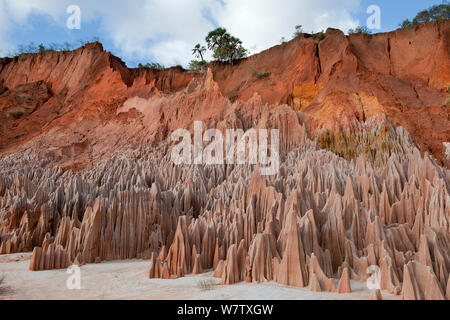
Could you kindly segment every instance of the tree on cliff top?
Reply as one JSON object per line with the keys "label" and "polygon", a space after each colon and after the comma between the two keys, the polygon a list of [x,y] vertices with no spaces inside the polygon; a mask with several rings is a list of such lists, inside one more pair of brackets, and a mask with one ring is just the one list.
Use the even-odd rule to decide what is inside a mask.
{"label": "tree on cliff top", "polygon": [[210,32],[205,39],[209,49],[213,51],[213,57],[219,61],[228,62],[232,64],[236,61],[247,56],[248,51],[242,46],[242,41],[228,33],[225,28],[218,28]]}
{"label": "tree on cliff top", "polygon": [[195,55],[199,58],[200,58],[203,63],[205,61],[203,55],[206,51],[206,48],[200,44],[198,43],[194,48],[192,51],[193,55]]}
{"label": "tree on cliff top", "polygon": [[401,28],[406,28],[414,26],[420,23],[427,22],[438,21],[443,20],[450,19],[450,5],[448,1],[443,1],[442,5],[437,5],[433,6],[426,10],[420,11],[412,21],[408,19],[404,20],[400,25]]}

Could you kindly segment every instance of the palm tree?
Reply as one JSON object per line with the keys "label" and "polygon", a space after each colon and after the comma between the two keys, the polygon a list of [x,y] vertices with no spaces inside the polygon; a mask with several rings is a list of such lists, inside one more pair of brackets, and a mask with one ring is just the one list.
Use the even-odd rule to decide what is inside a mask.
{"label": "palm tree", "polygon": [[197,44],[192,51],[193,53],[193,55],[197,55],[197,57],[201,58],[202,62],[204,61],[203,55],[206,51],[206,49],[205,47],[200,45],[201,44]]}

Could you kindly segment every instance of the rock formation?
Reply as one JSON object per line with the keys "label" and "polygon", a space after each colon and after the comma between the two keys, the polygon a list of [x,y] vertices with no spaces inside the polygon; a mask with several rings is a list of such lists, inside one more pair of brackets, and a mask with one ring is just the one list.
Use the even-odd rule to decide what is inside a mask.
{"label": "rock formation", "polygon": [[383,300],[381,292],[379,289],[375,289],[377,290],[373,290],[369,299],[370,300]]}
{"label": "rock formation", "polygon": [[[442,105],[448,92],[443,89],[450,82],[448,47],[450,23],[445,21],[379,35],[346,35],[330,28],[320,43],[305,35],[230,66],[213,63],[205,74],[187,72],[179,68],[163,70],[130,69],[95,43],[71,52],[45,53],[0,60],[0,244],[0,254],[33,251],[30,270],[38,271],[110,260],[139,258],[149,260],[149,277],[169,279],[212,269],[223,284],[271,281],[312,290],[345,293],[351,292],[350,280],[366,281],[368,266],[379,266],[381,289],[408,299],[448,299],[450,290],[450,174],[442,143],[450,140],[448,106]],[[273,176],[261,176],[259,165],[177,165],[170,159],[174,144],[169,135],[180,127],[192,132],[196,120],[203,121],[203,129],[278,129],[280,133],[280,169]],[[249,65],[271,73],[268,79],[254,79],[248,73]],[[13,119],[6,114],[15,104],[25,110],[21,118]],[[372,298],[381,299],[381,292],[374,291]],[[337,289],[333,279],[339,279]]]}
{"label": "rock formation", "polygon": [[340,293],[351,293],[350,275],[349,270],[348,268],[345,268],[342,274],[337,288],[337,292]]}

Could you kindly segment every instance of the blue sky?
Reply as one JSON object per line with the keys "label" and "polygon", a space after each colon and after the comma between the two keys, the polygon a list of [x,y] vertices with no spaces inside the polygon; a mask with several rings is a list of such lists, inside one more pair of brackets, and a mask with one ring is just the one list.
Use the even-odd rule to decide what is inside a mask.
{"label": "blue sky", "polygon": [[361,9],[355,15],[362,21],[366,19],[365,9],[372,4],[376,4],[381,7],[382,21],[382,28],[381,32],[386,32],[397,29],[399,23],[407,18],[412,19],[417,13],[434,5],[443,3],[441,0],[416,0],[412,1],[398,0],[383,0],[379,1],[369,0],[361,0]]}
{"label": "blue sky", "polygon": [[[186,66],[191,57],[190,49],[198,42],[202,41],[208,31],[218,26],[224,26],[233,34],[241,38],[253,54],[277,44],[282,36],[290,40],[295,25],[302,24],[306,32],[319,31],[329,26],[347,30],[358,25],[364,25],[369,15],[365,12],[370,5],[378,5],[381,10],[381,29],[374,32],[384,32],[394,30],[402,20],[414,17],[416,13],[433,5],[441,3],[441,0],[422,0],[418,1],[400,0],[223,0],[131,0],[127,2],[116,0],[101,1],[73,0],[0,0],[0,56],[13,52],[20,45],[25,45],[31,42],[48,44],[69,42],[74,43],[81,39],[88,40],[97,37],[103,44],[105,49],[120,57],[131,67],[151,61],[159,62],[167,66],[178,64]],[[67,28],[66,21],[69,16],[66,11],[70,4],[78,5],[81,10],[81,30],[71,30]]]}

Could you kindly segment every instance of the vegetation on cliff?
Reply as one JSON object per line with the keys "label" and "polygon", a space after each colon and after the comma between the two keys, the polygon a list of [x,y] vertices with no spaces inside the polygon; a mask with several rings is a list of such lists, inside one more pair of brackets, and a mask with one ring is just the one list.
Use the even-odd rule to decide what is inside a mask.
{"label": "vegetation on cliff", "polygon": [[22,45],[24,44],[18,46],[16,51],[11,54],[13,56],[17,56],[22,54],[41,53],[48,52],[71,51],[75,50],[86,45],[86,44],[99,41],[98,37],[95,37],[91,39],[84,39],[86,40],[81,39],[76,42],[53,43],[47,44],[39,43],[41,44],[36,44],[32,42],[27,45]]}
{"label": "vegetation on cliff", "polygon": [[407,19],[402,22],[399,26],[402,28],[406,28],[415,26],[420,23],[428,22],[445,20],[450,18],[450,5],[448,1],[443,1],[442,5],[437,5],[433,6],[426,10],[420,12],[411,20]]}
{"label": "vegetation on cliff", "polygon": [[205,39],[208,47],[213,53],[213,57],[218,60],[223,62],[227,62],[233,64],[234,62],[247,56],[248,52],[242,45],[242,41],[228,33],[225,28],[217,28],[209,33]]}
{"label": "vegetation on cliff", "polygon": [[348,32],[348,34],[369,34],[372,32],[365,26],[359,26],[354,29],[350,29]]}
{"label": "vegetation on cliff", "polygon": [[159,70],[165,69],[165,66],[159,63],[155,62],[150,62],[152,63],[148,63],[144,64],[140,63],[138,64],[138,68],[156,69]]}

